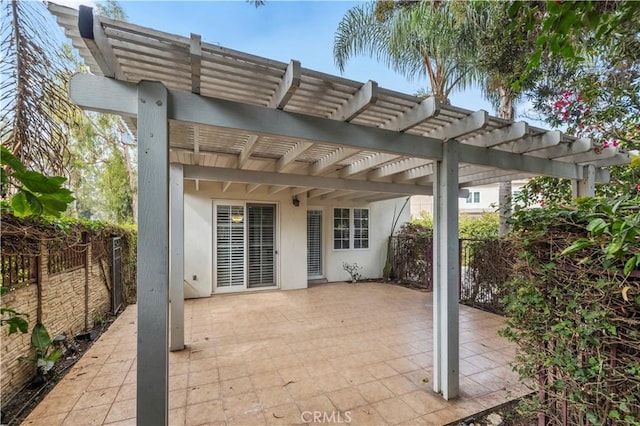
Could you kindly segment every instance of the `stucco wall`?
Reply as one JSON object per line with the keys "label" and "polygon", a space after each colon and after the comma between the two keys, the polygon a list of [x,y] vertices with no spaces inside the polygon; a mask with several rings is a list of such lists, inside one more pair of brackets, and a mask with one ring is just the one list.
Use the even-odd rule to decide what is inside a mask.
{"label": "stucco wall", "polygon": [[[395,212],[397,216],[405,202],[406,198],[398,198],[398,199],[383,201],[367,204],[341,201],[310,199],[309,208],[319,208],[323,210],[323,237],[324,271],[325,277],[329,282],[350,280],[350,276],[343,268],[343,262],[352,264],[356,263],[363,268],[358,272],[365,278],[381,278],[386,256],[387,241]],[[338,207],[350,208],[355,207],[370,208],[369,249],[333,250],[333,209]],[[410,220],[410,207],[408,203],[402,212],[396,230],[405,222]]]}
{"label": "stucco wall", "polygon": [[[329,281],[341,281],[349,279],[349,275],[342,267],[343,262],[352,263],[356,262],[364,268],[359,272],[366,278],[381,278],[386,254],[386,242],[393,219],[394,209],[400,211],[405,198],[368,204],[314,199],[307,200],[306,196],[299,196],[300,204],[297,208],[293,206],[291,193],[287,190],[274,194],[268,194],[268,187],[261,187],[247,196],[245,185],[233,184],[223,193],[221,183],[200,181],[197,192],[194,181],[186,180],[185,185],[185,298],[205,297],[211,294],[213,286],[213,205],[216,200],[256,201],[276,203],[278,212],[277,233],[279,255],[277,259],[278,265],[278,281],[281,289],[287,290],[307,287],[307,269],[306,216],[308,208],[319,208],[323,210],[323,261],[324,277]],[[370,207],[370,248],[363,250],[333,250],[333,207]],[[402,213],[399,224],[409,220],[410,210],[408,204]]]}

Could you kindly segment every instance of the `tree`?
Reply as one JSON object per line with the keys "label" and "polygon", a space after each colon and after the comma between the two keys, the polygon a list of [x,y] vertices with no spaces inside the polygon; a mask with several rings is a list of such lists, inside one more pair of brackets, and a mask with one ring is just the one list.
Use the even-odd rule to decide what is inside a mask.
{"label": "tree", "polygon": [[53,175],[62,175],[65,170],[65,155],[68,143],[68,124],[76,108],[64,90],[63,77],[66,73],[63,61],[59,60],[55,44],[49,36],[50,24],[47,18],[48,14],[42,3],[12,0],[3,2],[3,25],[0,31],[2,59],[0,70],[2,81],[0,85],[1,100],[0,105],[0,141],[10,152],[31,170]]}
{"label": "tree", "polygon": [[[135,223],[137,216],[137,170],[135,158],[135,143],[129,132],[128,124],[119,116],[84,111],[76,116],[76,120],[71,130],[72,138],[69,148],[70,168],[70,184],[78,195],[74,213],[78,216],[89,218],[93,217],[120,223]],[[113,19],[127,20],[126,13],[116,0],[109,0],[96,6],[98,13]],[[71,64],[70,68],[83,72],[87,69],[77,58],[68,44],[63,49],[64,57]],[[105,180],[110,183],[117,186],[111,187],[105,184]]]}
{"label": "tree", "polygon": [[355,56],[364,54],[380,61],[409,78],[428,77],[430,93],[443,103],[449,103],[449,96],[452,91],[462,89],[479,78],[472,63],[475,34],[466,22],[458,20],[451,5],[455,3],[451,1],[433,2],[419,2],[378,0],[380,1],[356,6],[349,10],[340,22],[334,38],[334,58],[339,70],[344,71],[348,60]]}
{"label": "tree", "polygon": [[[549,3],[542,22],[542,28],[549,27],[548,31],[537,39],[538,48],[545,48],[546,60],[552,65],[542,68],[529,94],[535,109],[543,120],[556,127],[564,127],[566,133],[591,138],[597,150],[613,146],[625,150],[631,151],[640,149],[640,32],[640,7],[637,2],[623,2],[602,3],[582,2],[575,10]],[[602,195],[615,196],[637,191],[640,183],[640,161],[636,158],[630,166],[611,167],[612,184],[597,187],[597,192]],[[553,185],[534,181],[532,189],[544,189],[548,193],[553,193]],[[554,182],[557,189],[562,189],[566,194],[569,182]]]}

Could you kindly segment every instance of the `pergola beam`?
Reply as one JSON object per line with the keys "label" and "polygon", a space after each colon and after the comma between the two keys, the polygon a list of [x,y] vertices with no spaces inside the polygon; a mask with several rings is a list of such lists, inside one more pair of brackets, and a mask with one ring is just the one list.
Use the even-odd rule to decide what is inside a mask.
{"label": "pergola beam", "polygon": [[270,195],[273,195],[283,191],[289,188],[290,187],[285,185],[281,186],[277,186],[273,185],[275,186],[270,186],[269,191],[268,191]]}
{"label": "pergola beam", "polygon": [[246,190],[247,194],[249,194],[253,192],[259,188],[259,187],[263,185],[259,184],[247,184],[246,186]]}
{"label": "pergola beam", "polygon": [[[257,135],[275,135],[388,154],[429,159],[441,158],[443,145],[441,141],[430,138],[387,130],[272,109],[220,99],[209,98],[183,91],[169,90],[170,103],[168,113],[169,119],[197,124],[236,129]],[[86,74],[76,74],[71,79],[71,97],[77,104],[85,109],[134,117],[137,113],[137,90],[134,84]],[[582,169],[574,164],[469,145],[464,144],[460,151],[460,161],[490,167],[513,169],[528,173],[582,180]]]}
{"label": "pergola beam", "polygon": [[400,182],[407,181],[424,177],[432,174],[434,170],[434,166],[433,161],[432,163],[421,166],[401,173],[394,178],[394,182]]}
{"label": "pergola beam", "polygon": [[592,141],[588,138],[581,138],[569,143],[561,143],[555,146],[535,151],[528,155],[535,157],[554,159],[571,156],[576,154],[580,154],[592,150]]}
{"label": "pergola beam", "polygon": [[232,181],[222,182],[221,190],[223,193],[227,191],[233,183]]}
{"label": "pergola beam", "polygon": [[351,179],[343,179],[335,177],[313,176],[262,171],[242,170],[230,168],[222,168],[184,165],[185,179],[195,179],[225,182],[243,183],[247,184],[256,183],[267,185],[289,186],[293,183],[299,186],[312,187],[320,189],[381,192],[397,193],[409,195],[431,195],[427,188],[412,184],[403,184],[383,182],[374,182]]}
{"label": "pergola beam", "polygon": [[318,198],[326,194],[328,194],[334,191],[333,189],[316,189],[309,191],[308,196],[309,199],[314,198]]}
{"label": "pergola beam", "polygon": [[351,120],[361,113],[371,105],[375,104],[378,99],[378,85],[375,81],[369,80],[349,99],[334,111],[329,117],[331,120],[345,121],[347,122]]}
{"label": "pergola beam", "polygon": [[291,195],[294,196],[300,195],[306,193],[311,190],[311,188],[305,187],[300,188],[296,187],[293,187],[291,191]]}
{"label": "pergola beam", "polygon": [[78,27],[80,34],[99,67],[105,77],[122,79],[124,75],[113,51],[106,36],[99,17],[93,15],[93,9],[84,5],[80,5],[78,12],[79,13],[78,22]]}
{"label": "pergola beam", "polygon": [[200,164],[200,134],[199,127],[196,126],[194,129],[194,141],[193,158],[193,162],[196,166]]}
{"label": "pergola beam", "polygon": [[242,151],[239,156],[238,161],[238,168],[243,169],[246,167],[247,163],[257,146],[259,137],[255,135],[251,135],[247,141]]}
{"label": "pergola beam", "polygon": [[301,141],[297,143],[297,144],[286,152],[276,163],[276,171],[279,172],[285,171],[296,159],[313,146],[314,143]]}
{"label": "pergola beam", "polygon": [[191,89],[192,93],[196,94],[200,94],[201,89],[200,85],[201,81],[201,63],[202,55],[201,40],[201,36],[197,34],[191,33],[190,38],[190,48],[189,52],[190,54],[191,76]]}
{"label": "pergola beam", "polygon": [[384,177],[401,173],[415,168],[424,166],[431,163],[431,160],[426,160],[414,158],[406,158],[396,163],[388,164],[380,167],[368,173],[367,177],[370,179],[379,179]]}
{"label": "pergola beam", "polygon": [[487,126],[489,119],[489,115],[487,111],[479,110],[471,114],[427,133],[427,136],[443,140],[455,138],[460,138],[476,131],[479,131]]}
{"label": "pergola beam", "polygon": [[326,171],[336,164],[359,152],[359,150],[345,147],[342,147],[337,149],[321,159],[312,164],[309,169],[309,174],[313,176],[319,175]]}
{"label": "pergola beam", "polygon": [[283,109],[300,85],[301,79],[301,65],[299,61],[295,60],[291,60],[283,76],[269,102],[268,107],[271,108]]}
{"label": "pergola beam", "polygon": [[369,170],[376,167],[381,164],[385,163],[399,157],[396,155],[384,153],[378,153],[372,155],[368,157],[357,161],[351,164],[340,171],[340,177],[344,178],[358,174]]}
{"label": "pergola beam", "polygon": [[403,132],[422,123],[426,120],[439,114],[439,108],[437,100],[433,96],[425,99],[408,111],[392,119],[382,127],[394,131]]}
{"label": "pergola beam", "polygon": [[562,141],[562,131],[549,131],[537,136],[526,135],[522,140],[514,141],[497,148],[501,150],[520,154],[532,152],[556,146]]}
{"label": "pergola beam", "polygon": [[505,127],[496,129],[490,132],[464,140],[465,144],[484,147],[487,148],[511,142],[525,137],[528,129],[528,124],[525,122],[516,122]]}

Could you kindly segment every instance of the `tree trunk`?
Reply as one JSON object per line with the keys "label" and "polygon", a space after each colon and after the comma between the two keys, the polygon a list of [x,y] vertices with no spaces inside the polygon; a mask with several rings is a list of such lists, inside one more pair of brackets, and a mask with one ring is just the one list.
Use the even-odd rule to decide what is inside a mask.
{"label": "tree trunk", "polygon": [[[511,199],[512,189],[511,181],[499,182],[499,236],[505,236],[510,231],[510,226],[508,222],[512,213]],[[498,89],[500,98],[499,117],[510,120],[514,120],[513,95],[511,91],[501,86]]]}
{"label": "tree trunk", "polygon": [[133,223],[137,224],[138,201],[137,180],[137,175],[133,165],[128,145],[124,144],[122,145],[125,162],[126,167],[129,179],[130,189],[131,187],[132,203]]}

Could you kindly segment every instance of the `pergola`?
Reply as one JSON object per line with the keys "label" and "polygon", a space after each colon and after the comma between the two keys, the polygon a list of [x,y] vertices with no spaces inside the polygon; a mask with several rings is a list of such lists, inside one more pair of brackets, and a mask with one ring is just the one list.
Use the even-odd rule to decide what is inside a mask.
{"label": "pergola", "polygon": [[137,136],[139,180],[137,415],[139,424],[166,424],[168,401],[168,350],[184,349],[183,276],[183,180],[218,182],[223,192],[233,185],[244,185],[247,194],[265,185],[271,194],[289,190],[292,196],[372,202],[409,195],[434,195],[434,390],[448,400],[459,395],[458,286],[458,198],[465,187],[541,175],[573,179],[577,195],[593,195],[595,183],[608,181],[607,166],[628,163],[628,155],[614,147],[595,149],[591,141],[493,117],[485,111],[472,111],[380,88],[374,80],[362,83],[306,69],[296,60],[284,63],[202,42],[199,35],[184,37],[94,15],[91,8],[80,6],[80,11],[49,3],[51,10],[92,73],[73,75],[70,85],[71,97],[81,108],[124,116]]}

